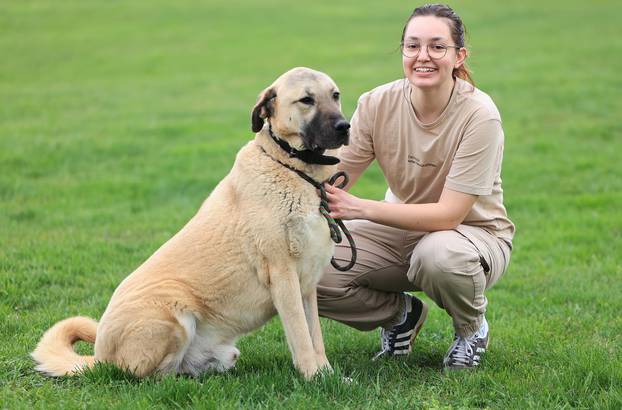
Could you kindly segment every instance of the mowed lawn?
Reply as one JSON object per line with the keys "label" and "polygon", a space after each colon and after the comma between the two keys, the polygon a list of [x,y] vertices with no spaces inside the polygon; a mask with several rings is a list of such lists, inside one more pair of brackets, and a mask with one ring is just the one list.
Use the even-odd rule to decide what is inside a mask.
{"label": "mowed lawn", "polygon": [[[402,76],[398,44],[403,22],[417,3],[394,1],[265,1],[172,2],[0,1],[0,408],[377,408],[622,408],[622,79],[622,33],[618,22],[622,6],[617,0],[586,1],[452,2],[470,31],[471,63],[477,85],[492,96],[502,113],[506,138],[503,184],[508,212],[518,228],[510,270],[488,294],[491,345],[480,370],[443,374],[440,363],[453,338],[449,317],[435,306],[408,361],[369,361],[378,347],[378,332],[358,332],[333,322],[322,321],[327,352],[336,373],[305,383],[293,368],[279,320],[239,340],[241,357],[235,370],[223,375],[136,380],[107,365],[75,378],[48,379],[34,372],[29,354],[44,331],[56,321],[76,314],[99,318],[118,283],[184,225],[231,166],[237,150],[251,138],[250,111],[259,92],[285,70],[302,65],[328,72],[341,87],[344,113],[350,117],[361,92]],[[380,169],[372,166],[352,191],[362,196],[381,199],[385,188]],[[80,352],[92,352],[92,346],[80,343]]]}

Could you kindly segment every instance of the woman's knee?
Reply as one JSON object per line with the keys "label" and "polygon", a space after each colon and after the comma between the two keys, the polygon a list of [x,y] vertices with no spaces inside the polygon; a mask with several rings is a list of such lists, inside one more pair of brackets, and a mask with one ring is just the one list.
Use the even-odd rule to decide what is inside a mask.
{"label": "woman's knee", "polygon": [[411,257],[411,266],[407,277],[417,285],[426,279],[436,282],[443,282],[455,280],[453,275],[468,276],[474,276],[482,272],[479,257],[476,250],[471,248],[471,244],[454,231],[439,231],[426,234],[415,247]]}

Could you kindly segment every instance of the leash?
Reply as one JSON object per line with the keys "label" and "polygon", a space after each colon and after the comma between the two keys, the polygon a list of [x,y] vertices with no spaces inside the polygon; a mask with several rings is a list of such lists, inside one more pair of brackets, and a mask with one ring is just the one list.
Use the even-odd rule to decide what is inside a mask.
{"label": "leash", "polygon": [[[357,256],[357,251],[354,239],[342,220],[331,218],[326,192],[323,183],[318,182],[303,172],[270,156],[261,146],[259,146],[266,155],[271,159],[294,172],[300,177],[317,189],[320,193],[320,204],[319,209],[320,213],[327,221],[329,227],[331,239],[336,243],[341,243],[343,239],[340,230],[341,230],[348,240],[352,255],[349,263],[345,266],[339,265],[333,256],[331,259],[331,265],[336,269],[340,271],[347,271],[351,269],[356,262]],[[334,185],[340,177],[344,179],[336,186],[341,189],[345,187],[349,180],[347,173],[343,171],[339,171],[323,182]],[[301,152],[291,147],[288,143],[275,137],[272,132],[271,126],[269,126],[270,135],[277,144],[292,156],[300,159],[307,163],[316,163],[307,161],[298,156],[292,154],[278,142],[281,141],[288,146],[291,150]],[[334,158],[339,162],[337,158],[320,155],[325,158]]]}

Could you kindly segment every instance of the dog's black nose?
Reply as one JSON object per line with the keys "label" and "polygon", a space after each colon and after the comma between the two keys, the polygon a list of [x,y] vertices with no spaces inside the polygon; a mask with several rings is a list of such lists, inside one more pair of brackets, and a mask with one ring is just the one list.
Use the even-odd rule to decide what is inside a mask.
{"label": "dog's black nose", "polygon": [[340,132],[344,132],[348,130],[350,128],[350,124],[346,121],[344,120],[340,120],[336,122],[334,126],[336,131]]}

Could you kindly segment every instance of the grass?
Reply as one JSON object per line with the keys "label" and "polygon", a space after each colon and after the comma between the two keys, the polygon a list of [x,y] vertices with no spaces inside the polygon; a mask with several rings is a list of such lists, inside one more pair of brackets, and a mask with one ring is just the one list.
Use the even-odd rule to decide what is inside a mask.
{"label": "grass", "polygon": [[[278,319],[240,340],[241,357],[236,370],[222,375],[136,380],[111,367],[102,365],[76,378],[47,379],[35,373],[28,355],[45,329],[59,319],[79,314],[99,318],[117,284],[188,220],[218,181],[228,172],[239,147],[251,138],[249,113],[259,92],[284,70],[301,64],[328,72],[341,87],[345,114],[351,115],[361,92],[401,76],[400,58],[395,47],[410,6],[398,1],[317,2],[301,5],[283,1],[267,0],[260,2],[108,2],[44,1],[0,2],[0,338],[0,408],[232,408],[236,407],[443,408],[622,408],[622,211],[622,167],[621,82],[622,46],[618,20],[622,7],[616,0],[501,3],[490,1],[452,3],[470,28],[471,63],[478,86],[493,96],[503,115],[506,143],[503,176],[507,210],[518,228],[510,270],[488,294],[492,343],[481,370],[443,375],[439,366],[452,337],[449,319],[440,309],[434,308],[412,356],[405,362],[369,362],[377,347],[377,332],[359,333],[335,322],[322,321],[328,354],[337,372],[310,383],[303,382],[293,369]],[[380,198],[385,184],[378,167],[372,167],[353,190],[361,196]],[[80,344],[79,351],[88,352],[92,347]]]}

